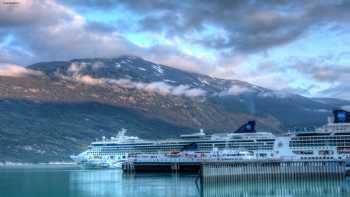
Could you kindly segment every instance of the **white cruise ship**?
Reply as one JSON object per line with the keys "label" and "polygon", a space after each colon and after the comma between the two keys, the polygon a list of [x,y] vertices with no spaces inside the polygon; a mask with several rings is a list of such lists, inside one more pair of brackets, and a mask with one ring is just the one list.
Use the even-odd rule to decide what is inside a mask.
{"label": "white cruise ship", "polygon": [[312,132],[301,132],[285,135],[287,136],[277,136],[268,132],[255,132],[255,121],[250,121],[234,132],[230,133],[207,135],[202,130],[198,133],[182,135],[178,138],[158,141],[144,140],[131,136],[125,136],[126,130],[124,129],[115,137],[107,139],[105,137],[100,141],[96,141],[91,144],[86,151],[71,158],[84,168],[119,168],[124,161],[139,154],[153,154],[157,155],[162,154],[176,154],[180,152],[191,152],[198,155],[207,156],[212,155],[213,151],[217,152],[230,150],[235,151],[247,151],[252,154],[257,158],[292,157],[296,157],[299,159],[329,159],[350,158],[350,113],[343,110],[334,110],[334,119],[330,119],[328,124]]}

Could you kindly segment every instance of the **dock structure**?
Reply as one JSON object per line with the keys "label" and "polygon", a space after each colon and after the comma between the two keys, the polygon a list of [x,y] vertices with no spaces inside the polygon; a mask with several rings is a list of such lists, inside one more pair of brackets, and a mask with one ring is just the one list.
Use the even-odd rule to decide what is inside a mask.
{"label": "dock structure", "polygon": [[228,182],[227,184],[222,182],[215,183],[211,182],[208,184],[203,185],[199,188],[200,195],[198,196],[205,197],[219,196],[226,197],[224,196],[231,197],[256,196],[305,196],[305,194],[308,196],[346,196],[350,191],[350,181],[345,179],[326,179],[322,177],[310,180],[306,179],[288,179],[265,181],[266,180],[247,181],[243,181],[232,183]]}
{"label": "dock structure", "polygon": [[144,173],[171,172],[188,173],[192,173],[199,174],[201,170],[201,165],[203,160],[196,158],[170,158],[172,157],[166,158],[167,157],[159,158],[144,158],[140,157],[142,158],[135,158],[131,159],[126,162],[123,163],[122,166],[123,171],[128,173],[133,172],[137,173],[139,172]]}
{"label": "dock structure", "polygon": [[282,179],[315,178],[333,178],[337,179],[346,177],[346,162],[343,160],[250,160],[248,161],[233,161],[235,162],[225,161],[222,162],[218,161],[203,162],[201,165],[201,177],[202,181],[207,182],[215,181],[216,182],[220,181],[227,182],[232,182],[244,180],[258,180],[260,179],[265,180]]}
{"label": "dock structure", "polygon": [[137,172],[144,173],[151,173],[170,172],[189,173],[193,173],[197,174],[200,173],[201,169],[201,163],[199,162],[125,162],[127,163],[123,163],[122,168],[124,172],[131,173],[139,173]]}
{"label": "dock structure", "polygon": [[216,181],[222,180],[227,181],[232,181],[246,179],[266,179],[287,178],[285,179],[306,178],[322,178],[326,177],[335,178],[341,178],[346,176],[348,172],[346,162],[345,160],[281,160],[273,159],[237,160],[226,161],[214,160],[191,160],[169,159],[164,160],[134,160],[123,163],[122,167],[123,171],[128,173],[133,172],[137,173],[139,172],[146,173],[169,172],[190,173],[199,174],[202,180],[209,181],[213,180]]}

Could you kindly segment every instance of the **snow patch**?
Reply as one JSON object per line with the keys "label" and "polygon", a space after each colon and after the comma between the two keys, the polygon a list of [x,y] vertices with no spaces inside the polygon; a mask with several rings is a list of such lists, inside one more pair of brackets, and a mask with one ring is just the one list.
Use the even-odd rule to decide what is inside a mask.
{"label": "snow patch", "polygon": [[203,84],[208,85],[209,85],[209,82],[207,80],[199,78],[198,80]]}
{"label": "snow patch", "polygon": [[161,67],[160,65],[154,64],[153,63],[152,67],[154,70],[161,74],[165,73],[164,72],[164,71]]}
{"label": "snow patch", "polygon": [[176,83],[176,81],[167,79],[165,79],[164,82],[172,83]]}
{"label": "snow patch", "polygon": [[146,71],[146,69],[141,67],[138,67],[136,68],[142,71]]}
{"label": "snow patch", "polygon": [[115,67],[118,68],[122,67],[121,66],[121,64],[117,63],[115,63]]}
{"label": "snow patch", "polygon": [[139,58],[136,56],[131,55],[127,55],[123,57],[127,58],[125,59],[134,60]]}

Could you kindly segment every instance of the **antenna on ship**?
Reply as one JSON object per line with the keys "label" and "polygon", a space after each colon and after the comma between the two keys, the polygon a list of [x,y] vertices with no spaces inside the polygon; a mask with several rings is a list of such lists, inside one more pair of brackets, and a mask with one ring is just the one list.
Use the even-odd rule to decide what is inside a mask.
{"label": "antenna on ship", "polygon": [[125,134],[127,131],[127,129],[123,128],[118,132],[118,136],[121,137],[125,136]]}

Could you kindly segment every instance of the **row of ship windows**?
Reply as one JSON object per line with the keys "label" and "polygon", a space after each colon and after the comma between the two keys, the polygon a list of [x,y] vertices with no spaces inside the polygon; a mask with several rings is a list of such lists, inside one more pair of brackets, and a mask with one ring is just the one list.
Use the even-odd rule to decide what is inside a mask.
{"label": "row of ship windows", "polygon": [[[150,150],[135,150],[131,151],[126,151],[129,153],[154,153],[154,151]],[[89,153],[96,154],[115,154],[115,152],[111,151],[93,151]],[[260,149],[263,150],[272,150],[270,149]],[[177,150],[167,150],[170,151],[179,151]],[[254,150],[252,149],[245,149],[248,150]],[[207,150],[208,152],[211,150]],[[205,151],[204,149],[203,151]]]}
{"label": "row of ship windows", "polygon": [[[91,150],[93,152],[106,152],[108,151],[113,152],[118,151],[122,152],[139,151],[173,151],[181,151],[181,149],[172,149],[169,148],[165,149],[117,149],[113,150],[109,149]],[[242,146],[240,147],[230,147],[228,148],[239,149],[257,150],[271,150],[274,148],[272,147],[246,147]],[[206,149],[207,150],[212,150],[212,148],[200,148],[200,150]]]}
{"label": "row of ship windows", "polygon": [[319,139],[305,140],[294,140],[290,141],[291,143],[296,142],[305,142],[320,141],[341,141],[350,142],[350,139],[345,139],[339,138],[341,139]]}
{"label": "row of ship windows", "polygon": [[[331,157],[301,157],[302,160],[316,160],[325,159],[329,159],[330,160],[335,158]],[[341,157],[338,158],[341,159]]]}
{"label": "row of ship windows", "polygon": [[320,145],[330,144],[339,146],[350,145],[350,142],[338,142],[322,141],[317,141],[313,142],[298,142],[290,143],[289,145],[291,146],[296,144],[300,145],[315,144],[322,144]]}
{"label": "row of ship windows", "polygon": [[[273,143],[267,142],[269,143],[230,143],[214,144],[215,148],[217,146],[273,146]],[[93,147],[100,148],[121,148],[150,148],[148,147],[157,148],[161,148],[165,147],[160,145],[150,146],[143,146],[133,145],[130,145],[126,146],[95,146]],[[213,144],[199,144],[196,146],[203,147],[213,147]],[[185,147],[185,145],[167,145],[167,147]]]}
{"label": "row of ship windows", "polygon": [[[306,160],[315,160],[324,159],[328,159],[330,160],[334,158],[332,157],[301,157],[301,159]],[[104,153],[96,152],[92,152],[93,155],[100,156],[109,156],[114,153]],[[124,158],[125,158],[125,156],[121,156]],[[341,159],[341,157],[338,158]]]}
{"label": "row of ship windows", "polygon": [[[220,148],[229,147],[255,147],[260,148],[269,147],[273,147],[273,144],[269,145],[265,145],[261,144],[260,145],[254,144],[243,144],[239,145],[235,144],[222,144],[218,145],[214,145],[216,146],[210,145],[201,145],[197,147],[202,148],[211,148],[216,147]],[[141,149],[165,149],[178,148],[182,149],[183,148],[187,148],[183,146],[173,146],[175,147],[170,146],[164,147],[152,146],[150,147],[102,147],[97,149],[107,149],[112,150],[119,149],[117,150],[126,149],[133,149],[137,148]],[[96,149],[98,148],[93,148]]]}
{"label": "row of ship windows", "polygon": [[[96,144],[92,144],[92,146],[97,146],[95,147],[102,146],[136,146],[134,145],[141,146],[165,146],[163,145],[172,146],[182,146],[190,144],[187,142],[180,142],[178,143],[157,143],[139,144],[120,144],[116,143]],[[211,144],[209,145],[216,144],[235,143],[243,143],[241,144],[248,143],[271,143],[273,144],[275,140],[273,139],[269,140],[244,140],[234,141],[230,140],[226,141],[211,141],[201,142],[197,142],[197,144]]]}
{"label": "row of ship windows", "polygon": [[300,146],[304,147],[307,146],[305,147],[310,146],[350,146],[350,143],[292,143],[294,144],[290,144],[290,147],[300,147]]}
{"label": "row of ship windows", "polygon": [[304,140],[291,140],[290,143],[299,142],[309,142],[320,141],[324,142],[322,141],[333,141],[337,142],[341,141],[346,142],[350,142],[350,139],[345,139],[339,138],[341,139],[320,139]]}
{"label": "row of ship windows", "polygon": [[305,140],[320,140],[326,139],[333,140],[343,139],[344,140],[350,140],[350,136],[320,136],[316,137],[304,137],[292,138],[292,141]]}
{"label": "row of ship windows", "polygon": [[297,143],[330,143],[328,142],[335,143],[350,143],[350,141],[342,140],[314,140],[310,141],[291,141],[290,144]]}

